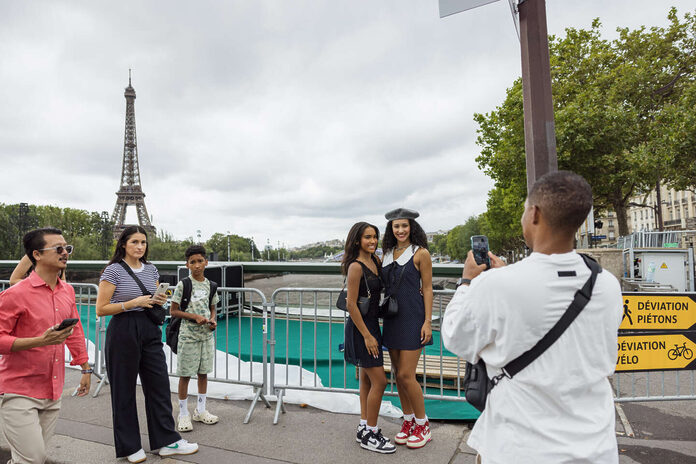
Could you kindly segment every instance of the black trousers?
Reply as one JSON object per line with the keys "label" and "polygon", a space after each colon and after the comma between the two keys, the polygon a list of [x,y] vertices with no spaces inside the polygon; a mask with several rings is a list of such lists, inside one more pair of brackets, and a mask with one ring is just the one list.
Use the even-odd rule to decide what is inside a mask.
{"label": "black trousers", "polygon": [[168,375],[162,341],[162,333],[160,327],[156,325],[142,312],[126,312],[112,317],[106,332],[105,355],[107,373],[110,382],[114,438],[117,457],[124,457],[134,453],[142,448],[138,420],[136,401],[136,381],[139,373],[145,400],[147,423],[151,451],[180,440],[180,435],[175,429]]}

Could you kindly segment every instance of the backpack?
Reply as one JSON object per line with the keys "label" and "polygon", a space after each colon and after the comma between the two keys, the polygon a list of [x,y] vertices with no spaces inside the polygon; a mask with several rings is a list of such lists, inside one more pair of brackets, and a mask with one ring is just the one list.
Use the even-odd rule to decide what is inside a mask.
{"label": "backpack", "polygon": [[[177,352],[178,340],[181,324],[181,318],[175,317],[170,317],[170,321],[166,328],[166,344],[170,347],[172,352],[176,354]],[[189,304],[192,292],[192,284],[190,276],[182,279],[183,287],[183,292],[179,310],[186,311]],[[212,304],[212,302],[217,290],[218,284],[210,279],[209,282],[210,286],[209,301],[209,308]]]}

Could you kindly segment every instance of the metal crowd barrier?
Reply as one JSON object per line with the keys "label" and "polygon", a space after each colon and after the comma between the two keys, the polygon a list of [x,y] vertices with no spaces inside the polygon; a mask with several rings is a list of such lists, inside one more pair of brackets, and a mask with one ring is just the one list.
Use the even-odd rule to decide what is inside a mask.
{"label": "metal crowd barrier", "polygon": [[677,371],[655,371],[616,373],[611,377],[615,395],[615,402],[637,402],[657,401],[696,400],[696,373],[692,371]]}
{"label": "metal crowd barrier", "polygon": [[[267,334],[268,305],[265,296],[258,289],[235,287],[219,287],[218,292],[221,302],[218,306],[217,328],[213,333],[216,350],[213,371],[207,378],[212,381],[225,383],[251,386],[254,391],[254,397],[243,423],[248,423],[259,399],[263,401],[268,409],[271,405],[266,398],[268,382],[268,357],[267,353],[269,342]],[[174,354],[170,352],[169,359],[169,375],[177,378]],[[260,347],[261,357],[253,355],[258,352]],[[224,348],[220,345],[224,343]]]}
{"label": "metal crowd barrier", "polygon": [[[96,310],[97,286],[93,284],[77,283],[69,283],[74,288],[76,304],[80,320],[81,320],[85,336],[86,349],[89,349],[90,340],[94,345],[94,353],[93,362],[94,374],[99,380],[99,385],[95,391],[94,395],[95,397],[102,385],[105,375],[105,370],[103,360],[103,336],[102,331],[103,321],[96,317]],[[0,280],[0,291],[3,291],[10,286],[8,280]],[[72,358],[68,351],[65,352],[68,353],[66,364],[68,366]],[[94,335],[93,340],[89,335],[93,333]]]}
{"label": "metal crowd barrier", "polygon": [[[328,374],[321,379],[317,372],[317,346],[327,344],[331,353],[334,346],[344,342],[344,328],[349,314],[335,308],[335,301],[341,288],[278,288],[272,295],[270,309],[270,383],[277,398],[274,424],[278,423],[281,412],[286,413],[283,398],[286,390],[326,391],[359,394],[359,389],[347,387],[348,376],[355,372],[355,367],[344,360],[334,360],[330,353],[327,359]],[[422,356],[417,370],[422,376],[422,387],[425,398],[450,401],[465,401],[461,385],[465,370],[465,362],[458,357],[445,355],[442,340],[438,336],[437,355],[430,354]],[[433,332],[439,331],[441,318],[454,290],[435,290],[434,294],[433,313]],[[290,324],[295,321],[299,323],[299,349],[296,355],[290,357]],[[385,359],[385,367],[390,371],[389,383],[384,395],[397,396],[395,377],[389,360]],[[312,340],[305,340],[305,321],[311,325]],[[334,380],[332,369],[337,362],[343,375]],[[290,381],[290,371],[295,367],[299,368],[296,383]],[[312,372],[308,384],[301,374],[303,369]],[[312,356],[306,357],[303,350],[310,345],[313,351]],[[279,322],[284,326],[284,333],[277,333],[276,329]],[[276,355],[277,348],[285,352],[285,359]],[[328,324],[328,330],[318,330],[321,324]],[[276,374],[276,368],[281,365],[281,379]],[[284,339],[283,346],[278,347],[277,340]],[[445,388],[455,392],[445,396]],[[319,340],[318,335],[325,338]]]}

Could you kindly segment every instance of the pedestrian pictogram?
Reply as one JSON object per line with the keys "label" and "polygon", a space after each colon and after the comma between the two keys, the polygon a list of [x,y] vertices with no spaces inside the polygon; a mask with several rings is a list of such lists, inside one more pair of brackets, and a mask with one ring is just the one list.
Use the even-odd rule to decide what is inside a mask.
{"label": "pedestrian pictogram", "polygon": [[624,301],[623,310],[622,325],[624,319],[628,318],[629,324],[629,325],[633,326],[633,322],[631,316],[631,312],[628,305],[630,300],[626,299]]}
{"label": "pedestrian pictogram", "polygon": [[692,294],[662,293],[624,293],[623,298],[623,316],[619,330],[676,330],[680,331],[689,330],[696,330],[696,296]]}
{"label": "pedestrian pictogram", "polygon": [[696,369],[696,361],[693,357],[696,346],[696,332],[681,334],[631,335],[619,335],[618,340],[618,351],[616,371],[621,372],[656,370],[673,370]]}

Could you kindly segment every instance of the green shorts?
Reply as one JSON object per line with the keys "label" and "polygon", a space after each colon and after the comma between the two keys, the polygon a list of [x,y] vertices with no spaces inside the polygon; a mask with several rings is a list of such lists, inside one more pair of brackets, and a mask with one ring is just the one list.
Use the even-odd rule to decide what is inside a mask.
{"label": "green shorts", "polygon": [[203,341],[188,340],[179,338],[177,352],[177,374],[182,377],[192,377],[198,374],[207,374],[213,372],[214,350],[214,343],[213,338]]}

